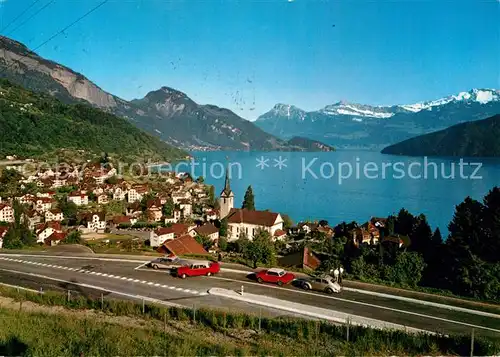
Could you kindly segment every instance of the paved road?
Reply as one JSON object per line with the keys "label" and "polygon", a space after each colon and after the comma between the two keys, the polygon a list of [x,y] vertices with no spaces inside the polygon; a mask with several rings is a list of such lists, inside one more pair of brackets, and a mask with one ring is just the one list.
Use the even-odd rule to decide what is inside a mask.
{"label": "paved road", "polygon": [[[245,291],[274,297],[285,300],[312,305],[356,315],[377,319],[427,330],[445,333],[470,333],[474,326],[478,335],[500,336],[500,318],[483,316],[374,296],[347,291],[332,296],[324,294],[303,291],[293,286],[281,287],[260,284],[250,279],[244,274],[232,272],[223,272],[213,277],[200,277],[183,280],[173,277],[166,271],[157,271],[148,269],[133,261],[111,261],[85,258],[71,259],[63,257],[30,257],[13,257],[16,261],[7,261],[0,257],[0,280],[11,284],[14,276],[22,276],[46,282],[48,277],[65,281],[57,284],[83,284],[87,287],[98,287],[128,294],[145,296],[190,307],[194,305],[220,308],[258,313],[259,307],[205,294],[210,288],[215,287],[237,290],[243,285]],[[269,310],[264,313],[271,315],[280,315],[277,311]],[[38,274],[37,278],[25,274]]]}

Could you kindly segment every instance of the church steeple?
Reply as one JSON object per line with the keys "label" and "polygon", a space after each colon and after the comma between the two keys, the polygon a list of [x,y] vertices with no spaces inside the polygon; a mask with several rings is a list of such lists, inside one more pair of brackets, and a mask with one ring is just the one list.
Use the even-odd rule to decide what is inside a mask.
{"label": "church steeple", "polygon": [[225,183],[222,193],[221,191],[221,196],[224,196],[229,197],[232,193],[230,186],[229,173],[229,167],[226,167]]}
{"label": "church steeple", "polygon": [[221,219],[227,216],[234,207],[234,194],[231,189],[230,185],[229,172],[229,164],[226,168],[225,184],[223,189],[220,195],[219,203],[220,209],[220,217]]}

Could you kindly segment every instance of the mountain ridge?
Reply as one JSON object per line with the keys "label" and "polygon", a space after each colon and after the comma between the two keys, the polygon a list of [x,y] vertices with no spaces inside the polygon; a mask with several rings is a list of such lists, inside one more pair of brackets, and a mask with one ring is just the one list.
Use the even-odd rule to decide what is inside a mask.
{"label": "mountain ridge", "polygon": [[[476,89],[437,99],[408,105],[374,106],[341,101],[314,111],[307,112],[291,105],[285,104],[279,104],[280,111],[276,106],[258,118],[255,123],[264,130],[279,137],[286,139],[297,135],[324,142],[335,147],[381,149],[389,145],[402,141],[411,137],[443,129],[455,124],[472,120],[479,120],[500,113],[500,91],[496,89]],[[289,112],[282,108],[297,108],[297,110]]]}
{"label": "mountain ridge", "polygon": [[382,150],[383,154],[414,156],[441,156],[454,157],[458,156],[465,157],[500,157],[500,129],[500,114],[499,114],[486,119],[457,124],[446,129],[439,131],[415,137],[387,147]]}
{"label": "mountain ridge", "polygon": [[49,94],[68,104],[85,102],[105,111],[127,119],[137,127],[159,138],[169,144],[188,150],[260,150],[264,151],[279,150],[306,150],[306,148],[288,144],[286,140],[282,140],[264,131],[253,123],[242,118],[228,109],[208,104],[202,105],[198,104],[181,91],[165,86],[150,92],[143,98],[127,101],[107,92],[81,74],[55,62],[43,58],[21,43],[0,35],[0,78],[7,79],[28,89]]}

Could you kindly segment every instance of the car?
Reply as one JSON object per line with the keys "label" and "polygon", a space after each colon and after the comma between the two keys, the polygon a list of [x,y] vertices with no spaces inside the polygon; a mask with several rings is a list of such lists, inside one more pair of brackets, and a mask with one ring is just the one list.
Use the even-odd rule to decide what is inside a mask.
{"label": "car", "polygon": [[182,267],[177,268],[176,273],[177,276],[183,279],[187,277],[198,276],[210,276],[219,272],[220,271],[220,267],[219,263],[215,262],[203,261],[196,261],[189,264],[181,266]]}
{"label": "car", "polygon": [[300,280],[300,285],[303,289],[308,290],[314,290],[328,293],[329,294],[336,293],[340,293],[342,289],[339,283],[335,281],[332,277],[328,276],[320,276],[316,277],[313,277]]}
{"label": "car", "polygon": [[295,279],[295,276],[291,273],[285,271],[285,270],[277,268],[272,268],[270,269],[261,271],[256,274],[256,278],[259,283],[267,282],[268,283],[273,283],[277,284],[281,286],[289,283]]}
{"label": "car", "polygon": [[182,261],[176,256],[164,256],[166,257],[161,257],[153,260],[147,264],[147,268],[148,267],[155,269],[169,269],[182,265]]}

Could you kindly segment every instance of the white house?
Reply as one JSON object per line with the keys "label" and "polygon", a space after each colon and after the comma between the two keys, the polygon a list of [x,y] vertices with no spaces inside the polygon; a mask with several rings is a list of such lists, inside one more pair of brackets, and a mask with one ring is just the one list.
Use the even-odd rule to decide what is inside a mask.
{"label": "white house", "polygon": [[259,230],[264,230],[270,233],[271,237],[274,237],[275,232],[279,230],[283,230],[283,220],[280,214],[266,211],[253,211],[245,209],[237,209],[233,208],[227,216],[228,228],[228,240],[236,240],[240,237],[240,233],[244,233],[248,239],[252,240],[258,231]]}
{"label": "white house", "polygon": [[35,231],[37,238],[37,243],[45,243],[45,240],[53,234],[56,233],[62,233],[62,230],[59,222],[49,222],[42,225]]}
{"label": "white house", "polygon": [[126,195],[128,192],[129,191],[125,189],[120,187],[116,187],[113,192],[113,200],[121,201],[126,199]]}
{"label": "white house", "polygon": [[97,196],[97,203],[100,204],[105,204],[109,203],[109,198],[107,194],[105,193],[103,193]]}
{"label": "white house", "polygon": [[190,201],[186,199],[182,199],[180,200],[179,201],[179,207],[184,217],[190,217],[192,214],[192,205]]}
{"label": "white house", "polygon": [[131,203],[141,201],[144,196],[149,190],[150,189],[146,186],[142,185],[138,185],[133,187],[129,189],[128,194],[128,202]]}
{"label": "white house", "polygon": [[88,196],[85,192],[81,191],[75,191],[77,192],[73,192],[68,195],[68,201],[75,203],[75,205],[79,206],[83,206],[88,205]]}
{"label": "white house", "polygon": [[105,213],[101,212],[97,213],[94,213],[88,214],[86,218],[87,224],[87,229],[93,231],[103,233],[106,227]]}
{"label": "white house", "polygon": [[165,241],[169,240],[173,240],[175,235],[175,230],[171,227],[167,227],[163,228],[160,228],[154,231],[154,232],[150,240],[151,247],[158,247],[162,245]]}
{"label": "white house", "polygon": [[35,199],[34,203],[34,207],[37,211],[41,212],[45,212],[51,209],[53,204],[55,201],[54,199],[47,197],[39,197]]}
{"label": "white house", "polygon": [[52,209],[45,212],[45,221],[63,221],[64,217],[63,213],[61,210],[57,209]]}
{"label": "white house", "polygon": [[13,209],[10,205],[6,204],[0,204],[0,222],[7,222],[9,223],[14,222],[14,213]]}

